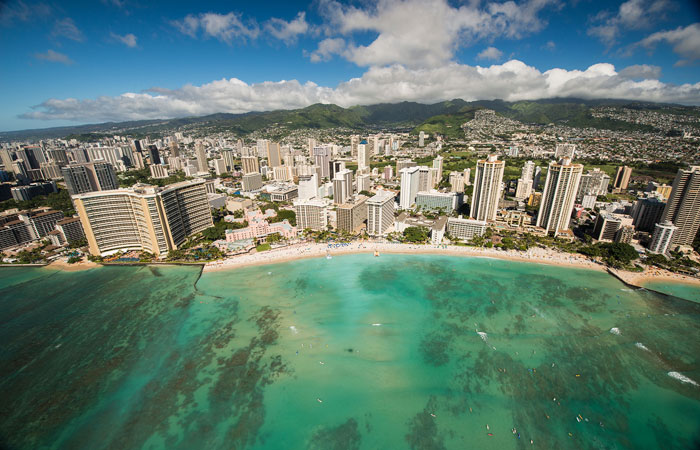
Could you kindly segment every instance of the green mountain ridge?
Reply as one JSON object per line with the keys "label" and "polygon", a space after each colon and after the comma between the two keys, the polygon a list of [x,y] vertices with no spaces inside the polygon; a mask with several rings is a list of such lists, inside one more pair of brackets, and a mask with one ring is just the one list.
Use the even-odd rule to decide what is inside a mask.
{"label": "green mountain ridge", "polygon": [[31,140],[68,137],[89,140],[114,134],[128,134],[135,137],[161,135],[182,127],[205,127],[212,131],[229,131],[243,135],[271,127],[285,128],[289,130],[307,129],[325,129],[339,127],[359,130],[399,130],[403,131],[437,133],[454,138],[462,137],[461,125],[474,117],[475,110],[486,108],[494,110],[498,114],[527,124],[546,125],[551,123],[560,125],[615,130],[656,132],[653,127],[619,120],[594,118],[590,109],[600,106],[624,107],[630,109],[688,116],[700,117],[700,107],[621,100],[587,100],[567,98],[541,100],[508,102],[502,100],[468,101],[457,99],[430,104],[413,102],[385,103],[345,108],[332,104],[314,104],[301,109],[252,112],[241,114],[218,113],[205,116],[168,119],[102,123],[41,129],[0,132],[0,141]]}

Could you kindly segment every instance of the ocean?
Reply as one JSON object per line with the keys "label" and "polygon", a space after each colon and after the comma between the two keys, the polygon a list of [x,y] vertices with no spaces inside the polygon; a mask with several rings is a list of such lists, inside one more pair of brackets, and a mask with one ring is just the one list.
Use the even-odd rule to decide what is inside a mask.
{"label": "ocean", "polygon": [[167,266],[105,267],[72,273],[30,268],[3,268],[0,272],[0,341],[0,448],[169,449],[359,449],[398,448],[423,449],[596,448],[616,449],[695,448],[700,442],[700,304],[643,290],[631,290],[608,274],[589,270],[490,259],[431,255],[384,255],[356,254],[200,274],[198,267]]}

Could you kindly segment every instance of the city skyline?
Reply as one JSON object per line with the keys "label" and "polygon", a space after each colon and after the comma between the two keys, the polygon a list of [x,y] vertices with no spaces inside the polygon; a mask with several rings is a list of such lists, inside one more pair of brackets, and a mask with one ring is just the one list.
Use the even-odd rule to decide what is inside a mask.
{"label": "city skyline", "polygon": [[0,30],[3,52],[16,68],[5,73],[1,92],[6,107],[0,118],[0,131],[114,121],[206,115],[218,112],[234,113],[303,107],[315,103],[333,103],[343,106],[405,101],[434,102],[455,98],[516,100],[561,97],[611,98],[700,104],[700,85],[697,74],[700,57],[700,11],[694,3],[659,0],[632,0],[605,5],[578,2],[568,5],[555,1],[495,2],[459,4],[440,1],[384,1],[372,6],[324,1],[311,4],[280,3],[273,5],[200,3],[195,7],[183,4],[136,4],[126,0],[103,1],[88,5],[9,1],[0,10]]}

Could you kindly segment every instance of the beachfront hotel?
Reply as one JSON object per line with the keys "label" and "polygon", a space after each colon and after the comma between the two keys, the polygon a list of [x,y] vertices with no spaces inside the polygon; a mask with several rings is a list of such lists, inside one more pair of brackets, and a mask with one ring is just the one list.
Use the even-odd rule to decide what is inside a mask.
{"label": "beachfront hotel", "polygon": [[318,199],[315,198],[311,199],[294,201],[294,205],[297,223],[297,229],[302,230],[309,229],[319,231],[323,231],[327,229],[328,223],[328,209],[329,201],[325,199]]}
{"label": "beachfront hotel", "polygon": [[573,164],[569,158],[564,158],[558,163],[552,161],[549,165],[537,220],[537,226],[545,229],[547,233],[552,232],[556,235],[569,229],[569,224],[575,200],[583,170],[583,164]]}
{"label": "beachfront hotel", "polygon": [[394,222],[394,203],[395,195],[392,191],[379,190],[375,195],[366,201],[367,207],[367,233],[371,236],[380,236],[385,235]]}
{"label": "beachfront hotel", "polygon": [[188,236],[213,226],[213,222],[205,188],[205,179],[196,179],[161,187],[138,184],[128,189],[121,189],[94,192],[77,195],[72,197],[86,236],[91,254],[97,256],[104,256],[120,250],[144,250],[159,256],[163,256],[183,243]]}
{"label": "beachfront hotel", "polygon": [[475,219],[481,221],[491,221],[495,220],[502,189],[502,183],[505,166],[505,162],[498,160],[497,155],[491,155],[485,160],[481,160],[477,161],[474,183],[473,198],[472,197],[470,216]]}
{"label": "beachfront hotel", "polygon": [[677,229],[673,234],[671,242],[674,245],[691,245],[700,227],[700,166],[693,166],[686,170],[680,169],[677,174],[672,185],[672,190],[667,202],[661,218],[661,222],[671,222]]}

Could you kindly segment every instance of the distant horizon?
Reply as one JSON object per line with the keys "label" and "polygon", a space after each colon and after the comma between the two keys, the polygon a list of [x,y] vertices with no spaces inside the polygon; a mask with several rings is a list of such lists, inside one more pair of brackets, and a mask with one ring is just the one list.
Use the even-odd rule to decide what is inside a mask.
{"label": "distant horizon", "polygon": [[316,2],[231,3],[213,0],[141,4],[130,0],[104,0],[87,4],[33,0],[9,0],[0,7],[0,40],[6,61],[13,61],[13,69],[4,73],[0,93],[4,105],[0,115],[0,130],[15,131],[109,122],[204,116],[209,114],[296,109],[320,102],[345,106],[408,101],[434,103],[447,98],[500,98],[510,101],[573,97],[596,99],[616,98],[639,101],[700,105],[700,4],[687,0],[630,0],[608,3],[541,0],[462,2],[455,0],[384,0],[374,3],[327,0]]}

